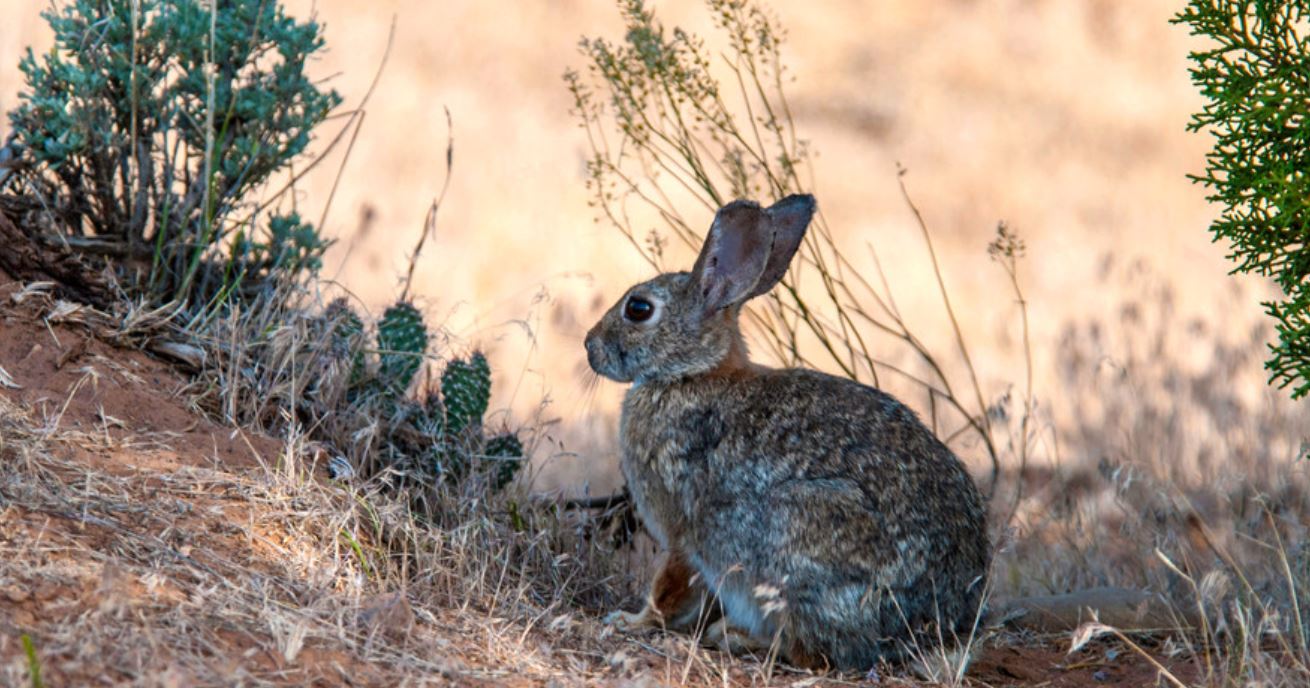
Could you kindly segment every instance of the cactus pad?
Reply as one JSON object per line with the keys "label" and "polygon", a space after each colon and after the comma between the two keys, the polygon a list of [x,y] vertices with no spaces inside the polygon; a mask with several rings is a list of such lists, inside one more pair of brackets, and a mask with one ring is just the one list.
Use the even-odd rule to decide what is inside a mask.
{"label": "cactus pad", "polygon": [[388,308],[378,323],[377,341],[380,352],[379,380],[389,393],[398,396],[405,393],[422,362],[429,338],[420,311],[408,302],[399,302]]}
{"label": "cactus pad", "polygon": [[510,431],[492,438],[487,443],[485,449],[485,455],[495,463],[492,469],[492,478],[494,487],[498,490],[502,489],[511,482],[525,461],[524,456],[524,447],[516,435]]}
{"label": "cactus pad", "polygon": [[451,359],[441,377],[441,390],[445,405],[448,431],[452,434],[459,434],[467,428],[480,426],[490,400],[490,369],[486,357],[480,352],[475,352],[468,360]]}
{"label": "cactus pad", "polygon": [[339,356],[349,356],[351,361],[350,376],[350,385],[355,387],[364,377],[364,358],[363,349],[360,343],[364,329],[363,322],[350,306],[343,296],[332,301],[324,311],[324,319],[331,330],[332,346]]}

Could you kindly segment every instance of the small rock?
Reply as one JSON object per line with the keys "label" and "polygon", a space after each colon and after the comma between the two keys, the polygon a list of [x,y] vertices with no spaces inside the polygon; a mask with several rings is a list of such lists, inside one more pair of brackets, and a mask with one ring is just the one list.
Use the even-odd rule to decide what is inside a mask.
{"label": "small rock", "polygon": [[22,603],[31,598],[29,591],[16,585],[10,585],[4,589],[5,598],[11,602],[16,603]]}

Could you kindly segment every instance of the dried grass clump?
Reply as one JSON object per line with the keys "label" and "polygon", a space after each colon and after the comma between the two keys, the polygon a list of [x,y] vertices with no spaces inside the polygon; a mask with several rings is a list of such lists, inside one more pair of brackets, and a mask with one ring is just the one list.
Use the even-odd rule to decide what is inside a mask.
{"label": "dried grass clump", "polygon": [[1177,313],[1169,282],[1138,263],[1119,271],[1107,258],[1104,280],[1123,280],[1134,297],[1121,304],[1117,321],[1070,324],[1058,352],[1063,385],[1078,401],[1072,420],[1059,429],[1060,455],[1018,477],[1028,491],[1017,504],[998,559],[998,584],[1008,595],[1056,593],[1109,585],[1162,592],[1174,604],[1179,626],[1195,625],[1173,636],[1172,651],[1199,664],[1200,685],[1304,685],[1310,678],[1310,617],[1303,613],[1310,587],[1310,464],[1297,459],[1310,435],[1310,408],[1263,386],[1255,373],[1269,334],[1264,327],[1235,332],[1212,329],[1199,320],[1186,322]]}

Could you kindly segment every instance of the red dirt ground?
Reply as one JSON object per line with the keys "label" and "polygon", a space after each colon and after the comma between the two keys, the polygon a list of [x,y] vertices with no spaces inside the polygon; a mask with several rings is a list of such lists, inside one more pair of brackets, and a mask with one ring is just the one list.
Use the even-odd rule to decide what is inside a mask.
{"label": "red dirt ground", "polygon": [[[1040,644],[991,646],[970,667],[969,677],[978,685],[993,686],[1042,686],[1052,688],[1082,688],[1092,686],[1146,686],[1169,685],[1149,661],[1116,642],[1094,643],[1072,655],[1067,654],[1068,639],[1051,638]],[[1190,663],[1174,659],[1155,657],[1178,678],[1189,684],[1195,680],[1195,672]]]}

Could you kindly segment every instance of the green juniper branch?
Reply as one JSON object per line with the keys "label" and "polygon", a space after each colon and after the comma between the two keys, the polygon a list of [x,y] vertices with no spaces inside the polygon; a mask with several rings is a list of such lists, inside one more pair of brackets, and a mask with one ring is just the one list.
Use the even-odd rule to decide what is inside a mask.
{"label": "green juniper branch", "polygon": [[1190,120],[1190,131],[1208,130],[1216,137],[1203,174],[1190,177],[1210,190],[1209,199],[1224,209],[1210,227],[1215,239],[1229,242],[1236,271],[1272,277],[1282,290],[1283,298],[1263,303],[1274,320],[1278,339],[1266,364],[1271,384],[1290,389],[1294,399],[1310,395],[1310,127],[1310,3],[1305,0],[1193,0],[1173,21],[1190,27],[1192,33],[1212,40],[1210,47],[1190,53],[1192,79],[1209,102]]}

